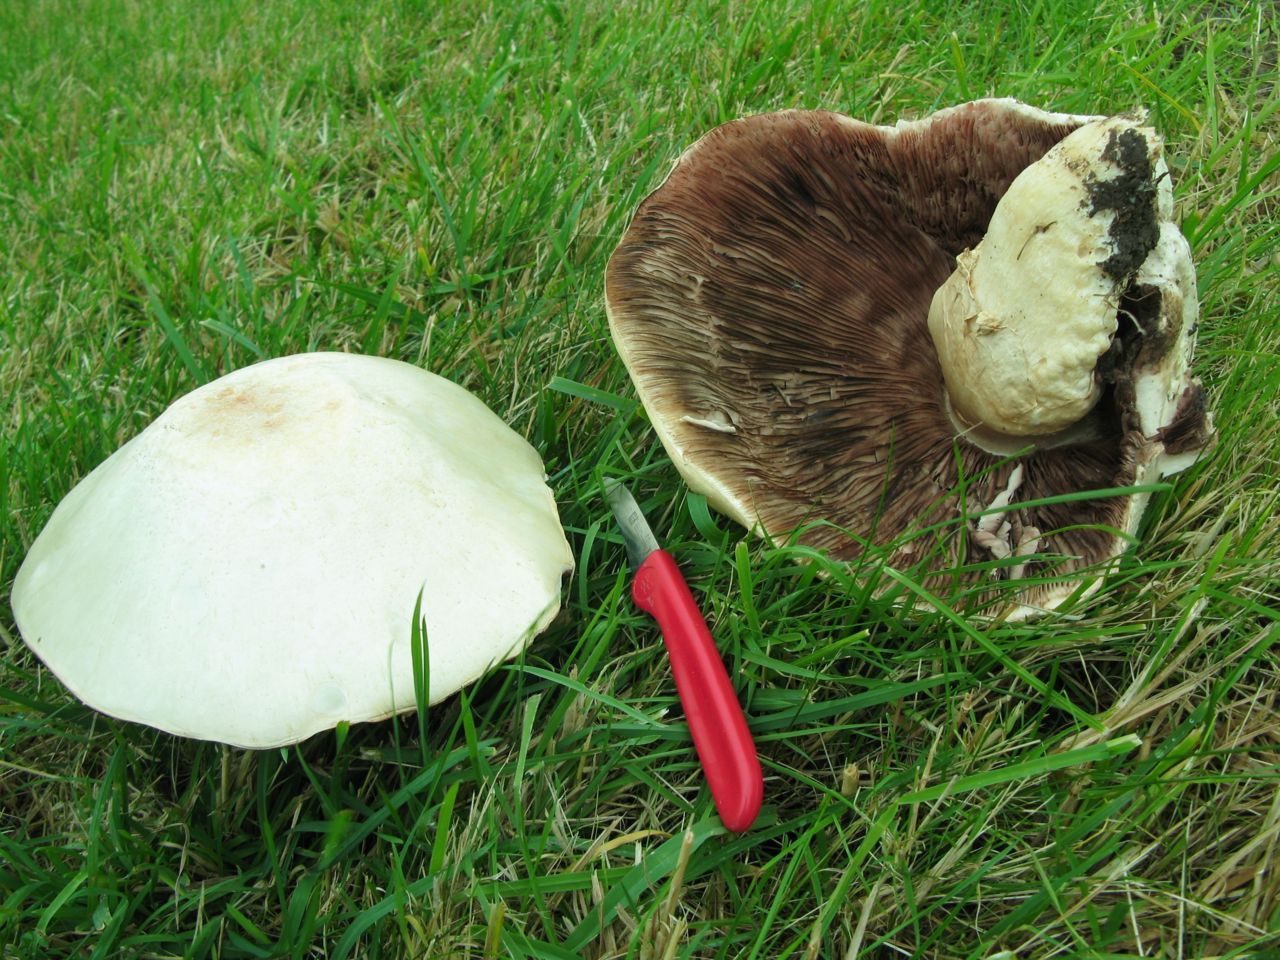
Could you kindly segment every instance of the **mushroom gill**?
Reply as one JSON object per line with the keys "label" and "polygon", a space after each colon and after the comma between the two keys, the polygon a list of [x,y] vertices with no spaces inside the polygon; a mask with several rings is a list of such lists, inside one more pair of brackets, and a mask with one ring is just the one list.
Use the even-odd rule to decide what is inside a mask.
{"label": "mushroom gill", "polygon": [[[1084,413],[1042,438],[1029,429],[989,431],[1008,442],[987,443],[955,411],[928,320],[934,296],[971,265],[1010,186],[1065,139],[1099,118],[1047,113],[1010,100],[986,100],[943,110],[924,120],[880,128],[828,112],[787,111],[734,121],[712,130],[682,155],[663,184],[642,203],[607,268],[606,296],[611,332],[657,433],[690,487],[745,526],[782,538],[799,529],[801,540],[843,560],[857,558],[871,544],[894,547],[893,562],[909,563],[935,550],[929,567],[938,578],[980,584],[1026,573],[1029,554],[1039,557],[1015,614],[1053,607],[1072,593],[1086,572],[1120,554],[1146,503],[1142,493],[1063,500],[1064,495],[1134,486],[1189,464],[1213,436],[1199,386],[1187,373],[1196,316],[1194,276],[1184,242],[1171,221],[1171,198],[1161,162],[1126,189],[1151,191],[1159,235],[1135,261],[1116,268],[1104,334],[1086,376]],[[1013,298],[1033,299],[1042,278],[1023,279]],[[1034,338],[1068,326],[1050,315]],[[1044,378],[1032,368],[1018,375],[1035,391]],[[1098,272],[1103,257],[1091,256],[1086,267]]]}

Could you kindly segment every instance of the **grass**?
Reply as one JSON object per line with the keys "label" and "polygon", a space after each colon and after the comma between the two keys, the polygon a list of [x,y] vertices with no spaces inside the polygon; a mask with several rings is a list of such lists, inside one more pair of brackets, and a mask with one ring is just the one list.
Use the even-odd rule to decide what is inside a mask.
{"label": "grass", "polygon": [[[1277,18],[1270,4],[1082,2],[813,4],[476,2],[229,0],[195,6],[49,0],[0,10],[0,587],[0,958],[787,957],[1280,957],[1280,785],[1276,642],[1280,629],[1280,366]],[[1115,112],[1145,104],[1166,137],[1182,223],[1195,248],[1203,313],[1198,360],[1222,433],[1215,454],[1154,500],[1141,542],[1103,591],[1068,614],[1025,626],[903,612],[861,570],[838,568],[794,546],[753,541],[684,490],[638,407],[603,323],[602,269],[631,212],[683,147],[720,120],[779,107],[825,107],[884,122],[981,95],[1011,95],[1058,111]],[[542,452],[578,562],[560,619],[522,658],[428,713],[318,736],[287,750],[249,752],[170,737],[84,709],[26,651],[14,630],[7,592],[26,549],[70,486],[183,392],[255,359],[317,348],[396,356],[449,376],[477,393]],[[627,600],[623,553],[599,495],[602,473],[627,477],[709,613],[761,745],[768,805],[751,833],[726,835],[702,786],[654,627]]]}

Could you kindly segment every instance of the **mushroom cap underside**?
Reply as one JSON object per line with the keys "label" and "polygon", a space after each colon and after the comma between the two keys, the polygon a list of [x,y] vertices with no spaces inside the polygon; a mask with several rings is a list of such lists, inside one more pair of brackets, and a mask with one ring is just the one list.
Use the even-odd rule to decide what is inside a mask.
{"label": "mushroom cap underside", "polygon": [[74,694],[102,712],[183,735],[257,748],[294,742],[339,723],[380,719],[416,706],[411,640],[414,604],[421,590],[433,703],[521,649],[557,612],[562,578],[573,562],[537,452],[474,396],[455,384],[403,362],[324,352],[286,357],[240,369],[181,398],[67,494],[28,553],[12,590],[15,617],[24,639]]}
{"label": "mushroom cap underside", "polygon": [[[1071,575],[1117,556],[1142,515],[1143,494],[1062,500],[1064,496],[1143,484],[1164,471],[1161,439],[1143,431],[1137,396],[1145,380],[1159,380],[1186,342],[1183,320],[1193,328],[1195,305],[1158,283],[1132,285],[1119,306],[1120,321],[1098,404],[1064,442],[1015,457],[993,454],[958,437],[949,417],[943,378],[927,327],[930,299],[955,268],[957,255],[979,243],[996,206],[1014,178],[1072,131],[1094,118],[1043,113],[1012,100],[974,102],[891,128],[871,126],[834,113],[791,111],[748,118],[716,128],[683,154],[663,184],[641,204],[607,268],[606,295],[611,333],[659,436],[690,487],[737,521],[780,538],[801,528],[800,539],[841,559],[857,558],[870,544],[891,545],[890,561],[904,565],[929,556],[940,585],[987,581],[1014,571],[1055,574],[1051,582],[1029,583],[1019,599],[1025,610],[1054,606],[1077,588]],[[1014,506],[999,532],[1011,556],[1003,572],[990,570],[991,549],[978,542],[975,517],[996,500],[1020,467]],[[1198,385],[1188,379],[1165,431],[1182,435],[1186,450],[1202,445],[1209,430]],[[1031,568],[1015,563],[1020,547],[1043,558]],[[1025,508],[1017,504],[1055,498],[1059,501]]]}

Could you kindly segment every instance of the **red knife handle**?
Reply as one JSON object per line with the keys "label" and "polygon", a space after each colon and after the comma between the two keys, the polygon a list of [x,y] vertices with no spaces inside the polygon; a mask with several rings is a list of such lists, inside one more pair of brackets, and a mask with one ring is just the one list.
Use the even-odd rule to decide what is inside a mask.
{"label": "red knife handle", "polygon": [[709,784],[718,813],[726,827],[736,832],[744,832],[756,818],[763,798],[763,778],[753,739],[721,658],[702,615],[672,556],[661,548],[650,553],[636,571],[631,593],[637,605],[657,619],[669,654],[676,685],[695,746]]}

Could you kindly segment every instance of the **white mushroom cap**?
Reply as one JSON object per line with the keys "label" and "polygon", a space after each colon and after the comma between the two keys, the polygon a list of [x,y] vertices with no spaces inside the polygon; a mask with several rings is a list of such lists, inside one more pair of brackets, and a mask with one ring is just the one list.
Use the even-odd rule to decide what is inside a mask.
{"label": "white mushroom cap", "polygon": [[102,712],[179,734],[254,748],[288,744],[345,721],[378,720],[416,706],[411,653],[412,612],[420,591],[429,647],[430,701],[438,701],[520,650],[558,611],[562,576],[574,565],[537,452],[470,393],[454,383],[397,360],[319,352],[283,358],[241,369],[180,398],[153,423],[81,481],[60,504],[19,570],[11,597],[16,621],[26,642],[76,695]]}

